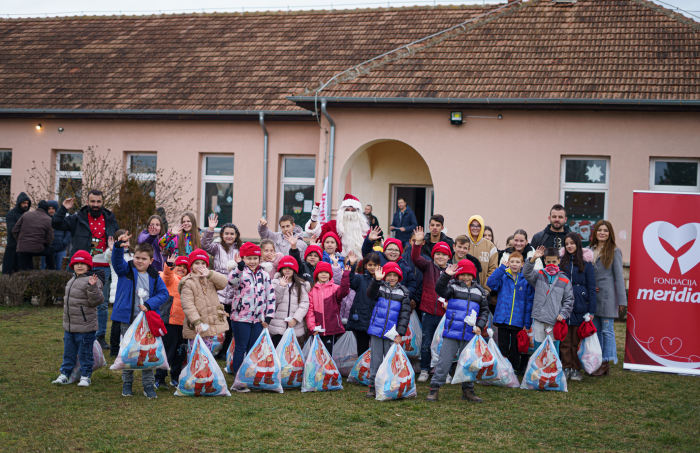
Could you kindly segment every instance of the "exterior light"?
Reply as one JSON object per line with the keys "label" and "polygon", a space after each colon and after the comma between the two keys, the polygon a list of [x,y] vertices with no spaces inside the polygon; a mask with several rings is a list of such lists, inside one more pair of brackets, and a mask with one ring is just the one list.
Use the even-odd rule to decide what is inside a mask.
{"label": "exterior light", "polygon": [[37,131],[38,130],[41,130],[42,128],[41,122],[40,124],[39,122],[36,126]]}
{"label": "exterior light", "polygon": [[64,128],[63,127],[59,127],[58,130],[59,133],[63,133],[64,132]]}
{"label": "exterior light", "polygon": [[451,112],[451,124],[454,125],[462,125],[463,123],[463,115],[461,111],[455,111]]}
{"label": "exterior light", "polygon": [[503,118],[502,114],[499,114],[497,118],[499,119],[499,120]]}

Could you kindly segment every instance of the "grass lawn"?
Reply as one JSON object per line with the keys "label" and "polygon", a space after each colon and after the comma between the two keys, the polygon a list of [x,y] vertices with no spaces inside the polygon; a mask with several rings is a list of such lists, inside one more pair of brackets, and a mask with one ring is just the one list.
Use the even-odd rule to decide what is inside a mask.
{"label": "grass lawn", "polygon": [[[150,401],[142,396],[139,371],[132,398],[121,397],[121,372],[102,368],[94,373],[91,387],[52,386],[62,359],[62,310],[27,308],[0,308],[0,451],[181,451],[204,452],[227,451],[329,451],[357,452],[382,451],[565,451],[699,451],[700,426],[700,382],[697,378],[655,373],[639,373],[622,371],[623,341],[618,341],[620,363],[612,368],[610,377],[597,380],[586,376],[582,382],[569,382],[569,393],[529,391],[477,386],[477,394],[485,399],[481,406],[460,401],[460,385],[443,387],[438,404],[425,403],[429,384],[420,384],[417,399],[381,403],[364,398],[365,387],[346,383],[340,392],[302,394],[298,390],[282,393],[234,394],[229,398],[175,398],[171,389],[158,392],[158,399]],[[624,325],[616,325],[618,338],[624,338]],[[230,386],[234,377],[226,375]]]}

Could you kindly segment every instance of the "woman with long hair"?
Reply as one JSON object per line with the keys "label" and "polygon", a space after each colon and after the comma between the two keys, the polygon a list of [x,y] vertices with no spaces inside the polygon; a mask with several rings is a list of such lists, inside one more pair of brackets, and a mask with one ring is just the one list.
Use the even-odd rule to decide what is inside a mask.
{"label": "woman with long hair", "polygon": [[174,254],[177,256],[186,256],[196,249],[201,249],[201,240],[195,214],[187,212],[182,215],[180,224],[175,226],[162,237],[160,241],[160,245],[162,250],[165,255],[170,256]]}
{"label": "woman with long hair", "polygon": [[627,306],[627,302],[623,272],[622,251],[616,246],[614,230],[610,222],[605,220],[601,220],[596,223],[592,233],[591,248],[593,252],[593,257],[597,294],[597,309],[593,320],[601,346],[603,354],[603,362],[600,368],[591,376],[603,376],[609,374],[609,361],[618,362],[614,325],[614,319],[618,317],[622,306]]}
{"label": "woman with long hair", "polygon": [[148,220],[146,224],[146,228],[139,234],[137,242],[140,243],[145,242],[150,244],[154,250],[153,262],[152,264],[158,272],[162,272],[164,269],[165,258],[163,256],[161,248],[159,243],[166,231],[163,219],[158,215],[152,215]]}

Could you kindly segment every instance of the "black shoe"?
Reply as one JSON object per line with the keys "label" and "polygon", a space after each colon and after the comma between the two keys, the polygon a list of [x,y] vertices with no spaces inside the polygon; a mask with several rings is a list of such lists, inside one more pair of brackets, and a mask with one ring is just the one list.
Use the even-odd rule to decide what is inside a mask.
{"label": "black shoe", "polygon": [[132,383],[124,383],[123,385],[122,396],[126,397],[130,397],[133,396],[132,387]]}
{"label": "black shoe", "polygon": [[369,385],[368,390],[365,396],[368,398],[376,398],[376,393],[375,388],[374,386],[370,386]]}
{"label": "black shoe", "polygon": [[439,387],[431,387],[429,393],[429,394],[426,398],[427,401],[432,402],[437,402],[438,398],[438,394],[440,389]]}
{"label": "black shoe", "polygon": [[97,336],[96,339],[100,345],[103,350],[110,350],[110,346],[109,345],[105,340],[105,336]]}
{"label": "black shoe", "polygon": [[463,388],[462,391],[463,391],[461,399],[464,400],[471,401],[469,402],[481,403],[483,400],[475,395],[473,388]]}
{"label": "black shoe", "polygon": [[154,386],[150,385],[151,386],[145,386],[143,392],[145,396],[149,399],[156,399],[157,395]]}

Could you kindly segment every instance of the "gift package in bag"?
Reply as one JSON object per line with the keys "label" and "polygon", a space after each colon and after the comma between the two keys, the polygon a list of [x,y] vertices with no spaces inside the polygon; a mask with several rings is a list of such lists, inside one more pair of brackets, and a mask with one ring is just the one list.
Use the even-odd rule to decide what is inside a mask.
{"label": "gift package in bag", "polygon": [[140,311],[133,323],[130,326],[121,340],[119,352],[114,364],[109,368],[113,370],[126,369],[138,370],[149,369],[162,369],[169,370],[169,366],[161,337],[154,337],[150,330],[144,312]]}
{"label": "gift package in bag", "polygon": [[342,390],[342,379],[335,363],[320,339],[319,335],[315,335],[310,340],[312,341],[309,349],[304,368],[304,372],[301,392],[303,392]]}
{"label": "gift package in bag", "polygon": [[390,348],[377,371],[375,379],[375,384],[376,400],[381,401],[385,401],[415,397],[417,394],[414,371],[404,350],[400,345],[393,344]]}
{"label": "gift package in bag", "polygon": [[245,357],[237,373],[233,384],[231,388],[240,390],[245,389],[257,389],[283,393],[280,374],[281,370],[280,362],[269,334],[269,330],[265,328],[248,353]]}
{"label": "gift package in bag", "polygon": [[409,324],[405,334],[402,338],[401,345],[405,353],[409,357],[420,357],[420,353],[422,341],[422,330],[418,316],[415,310],[411,314]]}
{"label": "gift package in bag", "polygon": [[548,333],[545,340],[529,359],[526,371],[520,386],[523,389],[558,391],[567,392],[567,384],[565,376],[563,372],[561,362],[556,352],[553,338],[549,333],[552,329],[548,329]]}
{"label": "gift package in bag", "polygon": [[347,377],[358,358],[357,343],[356,337],[352,331],[347,331],[338,339],[333,348],[333,352],[332,356],[342,377]]}
{"label": "gift package in bag", "polygon": [[509,360],[502,356],[494,338],[494,333],[492,329],[488,329],[487,331],[489,335],[488,347],[494,357],[497,364],[496,370],[497,374],[495,379],[479,382],[486,385],[490,385],[515,388],[520,386],[519,382],[512,366]]}
{"label": "gift package in bag", "polygon": [[[93,371],[107,365],[102,349],[98,341],[96,339],[93,343]],[[69,384],[80,380],[81,374],[79,356],[79,354],[75,366],[68,379]]]}
{"label": "gift package in bag", "polygon": [[225,369],[226,373],[230,374],[234,374],[232,371],[233,361],[235,349],[235,340],[232,336],[231,340],[226,356],[226,364]]}
{"label": "gift package in bag", "polygon": [[231,396],[224,376],[212,353],[198,334],[195,338],[192,348],[188,355],[187,365],[182,369],[179,378],[175,396]]}
{"label": "gift package in bag", "polygon": [[296,337],[295,332],[293,327],[288,327],[285,331],[276,349],[276,353],[279,359],[281,368],[281,378],[283,388],[294,388],[301,387],[303,377],[304,361],[301,348]]}
{"label": "gift package in bag", "polygon": [[579,347],[577,354],[581,365],[588,374],[591,374],[599,369],[602,363],[602,349],[597,334],[597,330],[590,319],[590,315],[586,314],[584,317],[585,322],[579,327],[577,332],[580,339]]}
{"label": "gift package in bag", "polygon": [[364,385],[369,385],[370,369],[371,352],[371,348],[370,348],[358,358],[353,367],[348,377],[348,382],[358,383]]}
{"label": "gift package in bag", "polygon": [[464,348],[459,356],[454,376],[451,382],[453,384],[468,382],[484,381],[496,379],[498,375],[498,363],[494,355],[481,335],[474,335]]}
{"label": "gift package in bag", "polygon": [[214,356],[216,356],[221,350],[225,341],[226,332],[222,332],[215,336],[214,337],[212,343],[212,351],[211,351]]}

